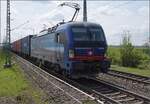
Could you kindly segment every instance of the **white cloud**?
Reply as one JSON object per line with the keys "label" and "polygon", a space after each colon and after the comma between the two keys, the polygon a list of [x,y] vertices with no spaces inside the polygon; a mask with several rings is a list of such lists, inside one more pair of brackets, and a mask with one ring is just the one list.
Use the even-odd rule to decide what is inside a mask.
{"label": "white cloud", "polygon": [[139,14],[142,15],[148,15],[149,11],[149,7],[142,7],[138,9]]}

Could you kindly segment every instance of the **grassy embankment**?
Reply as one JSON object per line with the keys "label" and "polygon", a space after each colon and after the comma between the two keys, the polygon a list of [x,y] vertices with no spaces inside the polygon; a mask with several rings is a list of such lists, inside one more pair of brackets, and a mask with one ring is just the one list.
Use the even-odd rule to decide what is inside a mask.
{"label": "grassy embankment", "polygon": [[8,68],[4,69],[3,67],[5,56],[4,51],[3,53],[0,49],[0,97],[11,97],[15,99],[20,101],[21,103],[26,104],[30,102],[32,99],[36,104],[40,104],[41,101],[40,100],[43,93],[38,89],[33,87],[31,83],[24,77],[24,75],[17,64],[14,65],[10,68]]}
{"label": "grassy embankment", "polygon": [[[150,77],[150,68],[146,69],[148,68],[145,69],[139,68],[125,67],[121,66],[120,53],[120,48],[118,47],[109,47],[108,50],[108,56],[111,57],[112,61],[113,61],[111,66],[113,70],[116,70],[126,72],[140,75],[145,76],[146,76]],[[141,51],[142,51],[142,48],[139,48],[136,50]],[[145,54],[141,52],[141,56],[143,54]]]}
{"label": "grassy embankment", "polygon": [[[19,100],[19,104],[33,104],[32,102],[34,102],[34,104],[45,104],[49,104],[50,100],[48,99],[47,99],[44,101],[42,101],[42,97],[43,95],[45,96],[43,92],[39,91],[39,89],[33,87],[31,83],[24,77],[24,75],[17,64],[14,65],[10,68],[4,69],[3,66],[5,57],[4,53],[0,50],[0,98],[3,97],[11,97],[17,99],[15,100]],[[82,102],[84,103],[82,104],[96,104],[95,101],[87,100],[86,100]],[[52,100],[54,100],[53,98]]]}
{"label": "grassy embankment", "polygon": [[124,67],[116,65],[111,65],[112,69],[115,70],[119,71],[126,72],[139,75],[146,76],[150,77],[150,70],[143,70],[138,68]]}

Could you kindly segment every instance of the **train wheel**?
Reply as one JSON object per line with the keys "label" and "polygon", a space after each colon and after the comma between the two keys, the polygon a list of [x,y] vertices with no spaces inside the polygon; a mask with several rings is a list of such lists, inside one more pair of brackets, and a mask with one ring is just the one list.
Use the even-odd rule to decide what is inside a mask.
{"label": "train wheel", "polygon": [[63,76],[68,77],[68,75],[66,71],[64,69],[62,72]]}
{"label": "train wheel", "polygon": [[61,69],[59,65],[55,65],[55,66],[54,70],[58,73],[61,73]]}
{"label": "train wheel", "polygon": [[63,70],[62,72],[62,75],[65,76],[66,76],[66,74]]}
{"label": "train wheel", "polygon": [[108,68],[101,68],[101,72],[103,73],[107,73],[108,72]]}
{"label": "train wheel", "polygon": [[42,61],[40,59],[38,67],[39,65],[40,69],[42,66]]}

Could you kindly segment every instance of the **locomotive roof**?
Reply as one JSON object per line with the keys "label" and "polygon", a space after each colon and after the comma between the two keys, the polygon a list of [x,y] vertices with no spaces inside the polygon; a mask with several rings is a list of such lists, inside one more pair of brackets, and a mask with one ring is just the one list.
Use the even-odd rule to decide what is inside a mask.
{"label": "locomotive roof", "polygon": [[59,26],[58,26],[56,30],[63,29],[68,28],[66,27],[79,26],[86,26],[84,27],[93,26],[93,27],[98,26],[98,27],[102,26],[96,23],[86,22],[69,22],[64,24],[63,24]]}
{"label": "locomotive roof", "polygon": [[[96,23],[86,22],[79,22],[73,21],[75,22],[69,22],[59,25],[56,29],[56,31],[68,29],[66,28],[76,26],[91,27],[101,27],[101,25]],[[48,33],[41,35],[33,37],[32,38],[40,37],[47,34]]]}

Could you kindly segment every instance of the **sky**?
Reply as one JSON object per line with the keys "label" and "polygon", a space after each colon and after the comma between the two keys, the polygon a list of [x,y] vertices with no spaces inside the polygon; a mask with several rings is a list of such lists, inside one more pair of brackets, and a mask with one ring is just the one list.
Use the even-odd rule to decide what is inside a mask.
{"label": "sky", "polygon": [[[129,0],[119,1],[113,1],[109,0],[105,1],[106,0],[98,1],[94,1],[90,0],[92,1],[87,1],[87,8],[88,22],[92,22],[100,24],[103,28],[106,36],[107,42],[110,45],[120,45],[122,38],[127,31],[131,38],[131,41],[133,45],[142,45],[149,40],[148,39],[148,38],[150,34],[149,23],[150,25],[150,16],[149,12],[150,4],[149,6],[150,1],[148,0],[143,1],[137,0],[136,1],[132,0],[128,1]],[[71,20],[72,17],[75,11],[75,9],[66,6],[62,7],[58,6],[60,4],[64,2],[69,2],[71,1],[61,1],[63,0],[57,1],[53,0],[37,1],[31,0],[25,1],[13,0],[15,1],[11,1],[11,29],[14,31],[11,31],[11,41],[14,41],[21,38],[34,33],[38,34],[42,29],[54,26],[54,25],[63,20],[67,21]],[[5,34],[6,32],[4,31],[6,27],[6,1],[1,1],[1,13],[0,11],[1,17],[1,41],[4,40]],[[76,21],[82,21],[83,19],[83,1],[78,0],[74,0],[73,2],[78,3],[81,7],[79,14]]]}

